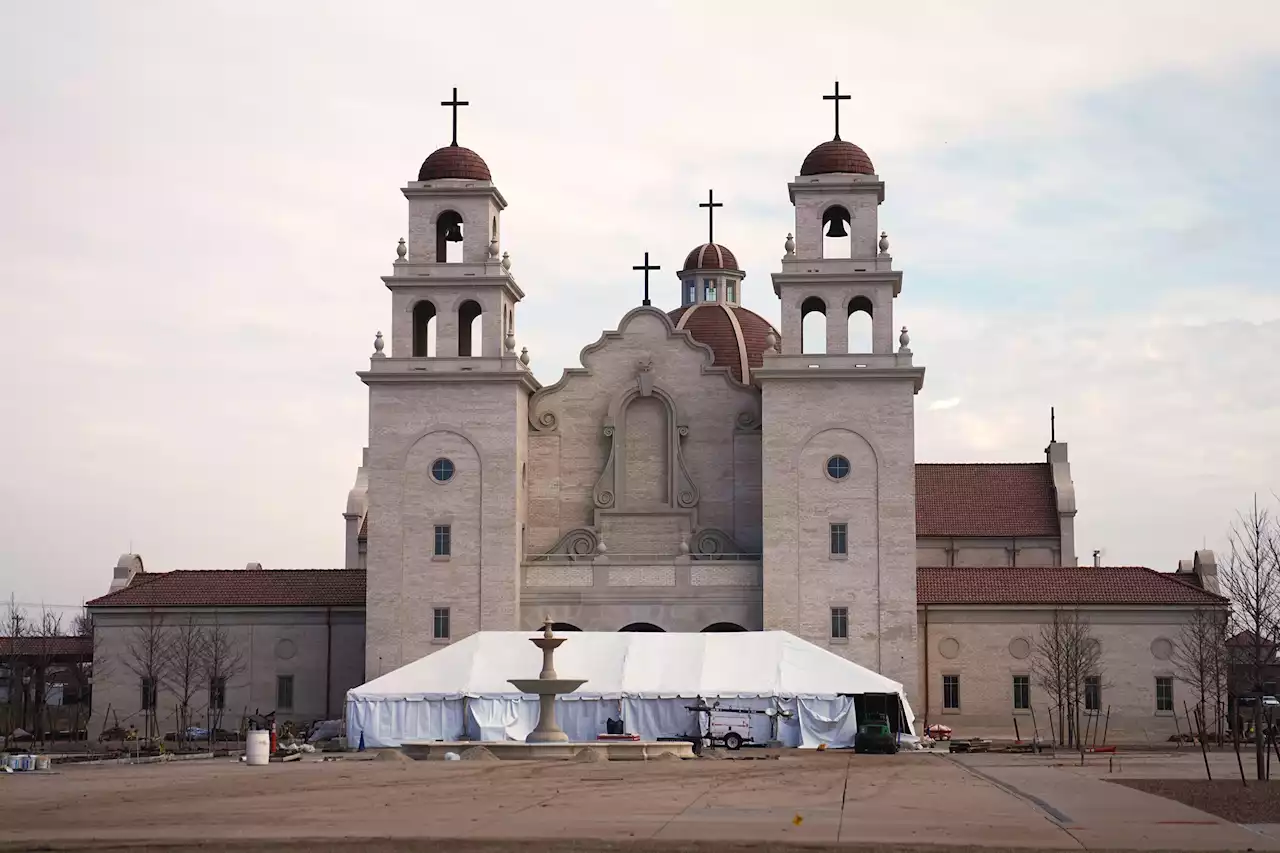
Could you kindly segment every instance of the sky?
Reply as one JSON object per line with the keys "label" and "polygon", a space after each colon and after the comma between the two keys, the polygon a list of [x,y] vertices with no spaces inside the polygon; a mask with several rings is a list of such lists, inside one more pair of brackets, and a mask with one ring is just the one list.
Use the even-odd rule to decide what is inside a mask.
{"label": "sky", "polygon": [[918,461],[1040,461],[1055,406],[1057,438],[1068,443],[1078,503],[1076,544],[1081,560],[1170,570],[1202,545],[1224,551],[1236,511],[1280,489],[1280,159],[1280,10],[1273,2],[809,2],[489,3],[147,2],[0,4],[0,351],[1,445],[8,450],[0,485],[0,597],[70,606],[105,592],[119,554],[137,551],[148,568],[340,568],[344,507],[367,436],[367,389],[354,374],[367,366],[375,332],[391,327],[386,276],[407,223],[402,188],[429,152],[449,141],[449,111],[439,106],[456,85],[464,101],[458,141],[483,155],[506,199],[502,242],[525,294],[515,327],[538,379],[549,384],[642,297],[636,265],[650,252],[656,305],[679,305],[676,268],[705,235],[705,193],[717,193],[716,234],[747,270],[742,302],[777,324],[780,310],[770,284],[794,222],[786,188],[810,148],[831,137],[831,84],[852,95],[842,108],[841,135],[867,150],[887,188],[879,216],[905,284],[894,310],[927,377],[916,402]]}

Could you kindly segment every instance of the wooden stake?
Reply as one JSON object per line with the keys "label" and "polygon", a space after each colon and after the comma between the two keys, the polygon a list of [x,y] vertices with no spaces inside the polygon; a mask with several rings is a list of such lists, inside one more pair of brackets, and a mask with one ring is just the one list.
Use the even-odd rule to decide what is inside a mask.
{"label": "wooden stake", "polygon": [[1177,746],[1176,748],[1180,750],[1182,742],[1181,737],[1181,731],[1176,714],[1176,710],[1173,711],[1173,716],[1175,724],[1175,728],[1177,735]]}
{"label": "wooden stake", "polygon": [[1105,746],[1107,743],[1107,734],[1109,730],[1110,704],[1108,705],[1104,727],[1103,738],[1103,745]]}
{"label": "wooden stake", "polygon": [[[1236,724],[1232,726],[1234,748],[1237,759],[1240,774],[1243,786],[1247,787],[1247,779],[1244,772],[1243,767],[1239,744],[1239,728]],[[1240,715],[1237,712],[1237,717]]]}
{"label": "wooden stake", "polygon": [[[1198,738],[1200,743],[1208,780],[1212,781],[1212,777],[1207,758],[1207,751],[1202,737]],[[1188,723],[1190,723],[1191,716],[1184,699],[1184,711],[1187,715]]]}
{"label": "wooden stake", "polygon": [[1020,732],[1016,715],[1013,718],[1013,723],[1015,731],[1015,742],[1020,744],[1021,742]]}
{"label": "wooden stake", "polygon": [[1041,748],[1040,737],[1038,731],[1038,726],[1034,712],[1034,708],[1032,704],[1029,708],[1033,725],[1033,742],[1038,753]]}

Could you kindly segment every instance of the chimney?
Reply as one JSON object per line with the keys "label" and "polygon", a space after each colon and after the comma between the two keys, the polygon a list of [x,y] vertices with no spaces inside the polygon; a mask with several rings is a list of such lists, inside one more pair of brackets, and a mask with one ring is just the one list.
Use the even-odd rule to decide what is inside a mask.
{"label": "chimney", "polygon": [[1100,560],[1101,550],[1094,550],[1092,553],[1093,563],[1093,567],[1100,568]]}

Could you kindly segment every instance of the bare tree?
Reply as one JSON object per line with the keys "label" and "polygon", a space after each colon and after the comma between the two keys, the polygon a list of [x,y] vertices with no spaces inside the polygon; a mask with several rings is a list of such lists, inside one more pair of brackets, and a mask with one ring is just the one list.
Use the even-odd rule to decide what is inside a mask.
{"label": "bare tree", "polygon": [[206,715],[210,744],[215,741],[217,731],[221,728],[225,707],[228,684],[245,670],[247,665],[242,653],[233,641],[226,626],[219,624],[215,615],[213,624],[204,631],[202,678],[207,690],[207,708]]}
{"label": "bare tree", "polygon": [[202,686],[202,672],[205,660],[206,633],[196,622],[194,615],[188,615],[186,620],[172,629],[168,657],[168,665],[164,674],[165,685],[176,700],[177,729],[176,734],[178,746],[182,747],[186,740],[186,732],[191,723],[193,702]]}
{"label": "bare tree", "polygon": [[149,741],[158,735],[156,717],[159,687],[165,680],[168,673],[170,661],[169,652],[170,632],[164,623],[164,617],[154,611],[148,611],[146,622],[134,628],[131,636],[125,643],[124,665],[139,679],[140,699],[145,722],[144,740]]}
{"label": "bare tree", "polygon": [[[1244,678],[1247,691],[1257,698],[1255,707],[1260,716],[1263,687],[1269,671],[1276,664],[1276,631],[1280,616],[1280,522],[1270,510],[1260,507],[1256,495],[1251,510],[1239,513],[1231,531],[1230,554],[1220,579],[1223,592],[1232,600],[1233,671]],[[1255,723],[1255,742],[1257,773],[1259,779],[1266,779],[1265,754],[1261,718]]]}
{"label": "bare tree", "polygon": [[1203,720],[1208,720],[1207,709],[1209,701],[1213,700],[1216,719],[1222,715],[1221,701],[1226,685],[1227,665],[1226,661],[1228,632],[1227,625],[1229,614],[1225,608],[1203,607],[1193,610],[1175,642],[1172,659],[1179,679],[1188,685],[1197,697]]}
{"label": "bare tree", "polygon": [[95,663],[101,668],[97,674],[100,679],[110,678],[110,668],[105,661],[99,661],[101,648],[100,643],[101,635],[94,630],[94,624],[91,614],[85,609],[72,620],[72,629],[74,636],[88,640],[89,654],[87,658],[77,659],[70,664],[69,671],[75,684],[80,701],[76,704],[73,719],[73,733],[78,733],[82,722],[87,726],[88,720],[82,716],[83,712],[92,709],[92,687]]}
{"label": "bare tree", "polygon": [[43,742],[48,731],[53,727],[48,712],[48,696],[56,660],[59,655],[63,634],[62,615],[43,607],[31,633],[31,647],[30,666],[32,670],[33,726],[32,730],[38,740]]}
{"label": "bare tree", "polygon": [[21,678],[24,662],[21,653],[22,639],[28,635],[30,628],[29,622],[24,612],[11,598],[6,607],[0,632],[4,636],[0,641],[0,674],[5,680],[7,699],[3,747],[8,748],[14,730],[20,726],[20,720],[25,710],[26,692]]}
{"label": "bare tree", "polygon": [[1088,677],[1097,677],[1101,688],[1102,669],[1100,644],[1092,636],[1088,621],[1074,609],[1056,608],[1050,622],[1042,626],[1034,651],[1031,667],[1035,683],[1049,696],[1051,713],[1057,718],[1057,733],[1060,744],[1070,746],[1083,745],[1083,736],[1080,725]]}

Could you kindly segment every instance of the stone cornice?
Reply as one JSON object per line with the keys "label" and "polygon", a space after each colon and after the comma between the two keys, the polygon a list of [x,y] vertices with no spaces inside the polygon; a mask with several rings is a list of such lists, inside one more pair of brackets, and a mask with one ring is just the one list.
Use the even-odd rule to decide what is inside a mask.
{"label": "stone cornice", "polygon": [[412,369],[403,371],[360,371],[356,374],[366,385],[385,384],[477,383],[482,382],[505,382],[519,384],[530,394],[537,392],[542,386],[530,371],[525,370],[521,372],[510,371],[496,372],[488,371],[460,372],[421,371]]}
{"label": "stone cornice", "polygon": [[797,380],[848,380],[871,381],[912,381],[915,394],[920,392],[923,386],[925,367],[868,367],[864,368],[840,367],[795,368],[791,367],[769,368],[766,361],[766,366],[752,370],[752,379],[762,383],[774,379]]}
{"label": "stone cornice", "polygon": [[406,199],[452,196],[478,196],[494,198],[501,210],[508,206],[504,197],[492,182],[466,181],[451,179],[438,179],[433,181],[413,181],[401,189]]}
{"label": "stone cornice", "polygon": [[[799,286],[817,284],[857,285],[892,284],[894,297],[900,296],[902,288],[902,270],[833,270],[831,271],[785,271],[771,275],[775,295],[781,296],[781,285]],[[820,260],[814,262],[819,269],[824,262]],[[846,263],[851,263],[846,259],[841,259]]]}

